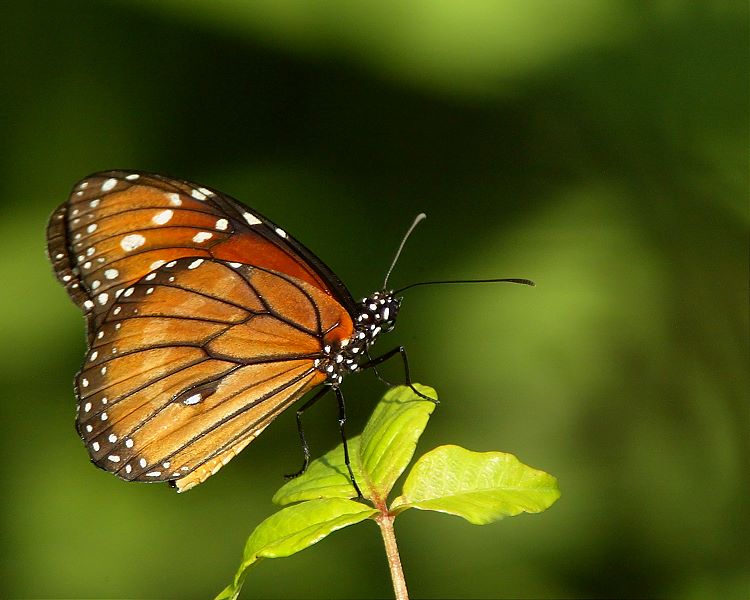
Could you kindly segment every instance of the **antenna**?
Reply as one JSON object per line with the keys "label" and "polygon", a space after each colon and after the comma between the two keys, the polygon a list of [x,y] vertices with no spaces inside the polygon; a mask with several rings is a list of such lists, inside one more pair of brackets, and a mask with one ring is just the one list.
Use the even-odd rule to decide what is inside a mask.
{"label": "antenna", "polygon": [[482,279],[460,280],[451,280],[429,281],[414,283],[394,291],[394,295],[402,292],[408,289],[419,286],[439,284],[454,284],[477,283],[488,283],[505,282],[525,285],[534,287],[536,285],[532,280],[520,278],[496,278],[494,279]]}
{"label": "antenna", "polygon": [[400,255],[405,244],[410,235],[417,225],[426,218],[426,213],[419,213],[416,217],[404,236],[401,242],[393,260],[386,274],[384,281],[383,290],[387,289],[387,283],[393,269],[400,256]]}

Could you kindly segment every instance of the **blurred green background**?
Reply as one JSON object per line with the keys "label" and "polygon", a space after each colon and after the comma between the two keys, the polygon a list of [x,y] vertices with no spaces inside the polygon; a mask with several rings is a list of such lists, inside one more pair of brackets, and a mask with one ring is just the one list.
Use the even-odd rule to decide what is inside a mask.
{"label": "blurred green background", "polygon": [[[0,191],[0,329],[2,521],[0,597],[195,598],[213,596],[229,581],[251,528],[274,510],[269,498],[301,459],[292,413],[285,415],[218,475],[183,496],[164,486],[126,484],[90,465],[75,432],[72,380],[84,353],[82,318],[52,275],[44,255],[46,219],[77,179],[100,169],[133,168],[171,174],[224,190],[277,221],[320,255],[359,296],[377,288],[404,229],[419,210],[430,215],[411,240],[391,280],[397,286],[422,279],[510,276],[534,278],[538,287],[478,286],[419,288],[408,292],[396,331],[377,345],[383,350],[402,342],[409,350],[414,380],[436,387],[442,399],[417,452],[445,443],[509,452],[559,478],[563,498],[547,512],[479,528],[448,516],[410,511],[396,522],[408,584],[414,598],[747,598],[749,594],[748,437],[748,11],[746,2],[516,1],[144,1],[70,2],[5,2],[0,9]],[[249,574],[244,597],[388,598],[392,592],[377,527],[365,522],[289,559],[265,561]],[[345,382],[352,433],[362,426],[383,388],[371,373]],[[309,413],[308,434],[316,457],[337,443],[334,401]]]}

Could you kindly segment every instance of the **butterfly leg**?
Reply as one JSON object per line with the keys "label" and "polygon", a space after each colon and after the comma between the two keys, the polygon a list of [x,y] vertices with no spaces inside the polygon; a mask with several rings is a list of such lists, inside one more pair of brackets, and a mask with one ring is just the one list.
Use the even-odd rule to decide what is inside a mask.
{"label": "butterfly leg", "polygon": [[350,477],[352,484],[357,493],[357,499],[361,499],[363,497],[360,489],[356,481],[351,465],[348,448],[347,437],[345,431],[346,413],[344,397],[341,391],[338,387],[334,387],[338,403],[339,414],[338,421],[344,452],[344,458]]}
{"label": "butterfly leg", "polygon": [[[312,406],[327,393],[331,390],[331,386],[325,386],[299,409],[296,414],[297,426],[303,450],[304,459],[302,468],[296,473],[285,475],[285,479],[293,479],[305,473],[308,467],[310,460],[310,452],[304,431],[302,420],[303,413]],[[334,388],[337,399],[339,412],[338,421],[344,452],[345,463],[347,467],[351,481],[357,493],[357,499],[362,498],[362,494],[354,475],[351,466],[345,429],[346,416],[345,403],[342,393],[339,388]]]}
{"label": "butterfly leg", "polygon": [[305,411],[315,404],[321,398],[331,390],[330,386],[325,386],[301,407],[297,410],[296,415],[297,428],[301,443],[303,452],[303,464],[301,469],[294,473],[285,475],[285,479],[293,479],[305,473],[308,467],[310,460],[310,451],[303,428],[302,417]]}
{"label": "butterfly leg", "polygon": [[380,376],[376,367],[399,353],[403,363],[405,380],[405,384],[420,397],[436,404],[440,402],[418,391],[413,385],[411,379],[408,358],[405,348],[402,345],[394,348],[382,355],[373,359],[368,356],[369,360],[365,363],[360,365],[361,370],[372,368],[379,379],[390,386],[395,385]]}
{"label": "butterfly leg", "polygon": [[370,366],[373,360],[368,350],[366,351],[366,355],[369,361],[363,365],[360,365],[360,369],[371,368],[375,375],[382,383],[388,387],[392,387],[396,385],[392,382],[384,378],[380,373],[375,363]]}

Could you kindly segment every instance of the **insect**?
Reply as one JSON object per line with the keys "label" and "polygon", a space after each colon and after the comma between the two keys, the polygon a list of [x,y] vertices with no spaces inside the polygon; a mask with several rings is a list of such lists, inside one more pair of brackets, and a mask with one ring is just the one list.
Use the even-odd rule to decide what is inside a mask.
{"label": "insect", "polygon": [[267,218],[216,190],[160,175],[131,171],[109,171],[94,174],[76,183],[68,200],[52,214],[47,231],[48,253],[58,279],[85,314],[88,346],[84,364],[75,379],[78,431],[95,465],[127,481],[168,482],[182,492],[206,480],[256,438],[280,413],[313,389],[321,387],[296,413],[304,455],[303,473],[310,457],[302,426],[302,413],[330,390],[338,399],[340,432],[346,449],[344,398],[339,387],[345,375],[375,366],[399,353],[404,360],[406,383],[410,384],[406,353],[401,346],[373,359],[368,351],[379,336],[393,328],[402,301],[395,293],[384,288],[357,302],[336,275],[307,248]]}

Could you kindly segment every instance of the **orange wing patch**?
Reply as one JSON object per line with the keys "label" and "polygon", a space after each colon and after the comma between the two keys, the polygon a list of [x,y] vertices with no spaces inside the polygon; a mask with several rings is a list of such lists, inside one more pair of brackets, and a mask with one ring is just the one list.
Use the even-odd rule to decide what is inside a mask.
{"label": "orange wing patch", "polygon": [[333,294],[322,277],[298,255],[278,228],[237,206],[237,202],[212,190],[156,175],[113,171],[93,175],[76,184],[70,198],[55,211],[48,225],[48,253],[58,279],[63,284],[75,303],[87,313],[89,341],[111,307],[128,287],[170,261],[187,257],[237,261],[284,273],[307,283],[328,295]]}
{"label": "orange wing patch", "polygon": [[78,428],[95,464],[127,480],[175,482],[179,490],[185,490],[208,478],[260,433],[284,409],[327,378],[313,365],[328,341],[349,336],[354,328],[349,314],[324,292],[305,282],[254,267],[191,257],[169,262],[123,291],[102,322],[75,385],[79,399]]}

